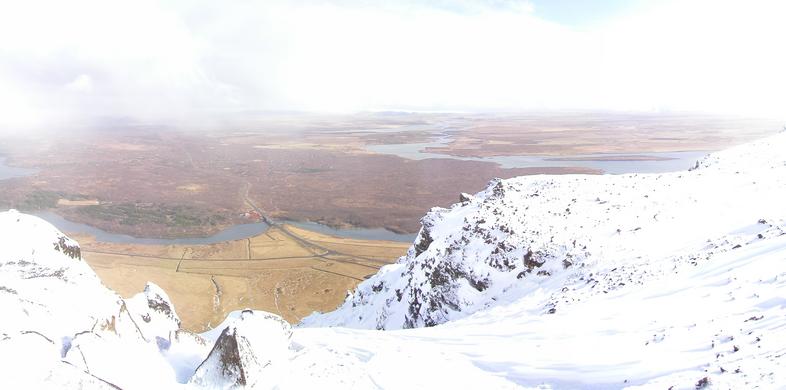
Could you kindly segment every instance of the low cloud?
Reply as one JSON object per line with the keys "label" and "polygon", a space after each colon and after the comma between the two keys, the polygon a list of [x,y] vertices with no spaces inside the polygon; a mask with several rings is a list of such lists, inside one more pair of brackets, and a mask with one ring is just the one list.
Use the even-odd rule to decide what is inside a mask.
{"label": "low cloud", "polygon": [[783,114],[786,58],[782,48],[784,4],[775,0],[647,2],[588,30],[562,25],[538,18],[537,5],[524,1],[400,2],[348,1],[151,1],[120,2],[92,0],[19,2],[0,0],[0,124],[8,128],[83,120],[97,116],[119,116],[150,120],[172,121],[251,110],[299,110],[340,112],[377,109],[447,110],[478,111],[559,109],[690,110],[769,115]]}

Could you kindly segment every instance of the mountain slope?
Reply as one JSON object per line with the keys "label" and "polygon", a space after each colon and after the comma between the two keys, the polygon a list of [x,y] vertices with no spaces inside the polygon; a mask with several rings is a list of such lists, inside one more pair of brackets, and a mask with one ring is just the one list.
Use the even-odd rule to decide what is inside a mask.
{"label": "mountain slope", "polygon": [[493,181],[486,190],[474,196],[463,196],[463,201],[448,209],[434,208],[422,219],[423,227],[407,255],[361,284],[337,311],[326,314],[316,314],[304,320],[305,326],[343,326],[375,329],[394,329],[430,326],[461,318],[484,309],[530,296],[535,292],[545,293],[537,313],[551,313],[592,296],[647,283],[712,260],[716,255],[757,241],[782,234],[786,215],[786,134],[779,135],[705,157],[692,171],[661,174],[533,176]]}
{"label": "mountain slope", "polygon": [[[139,388],[154,387],[163,382],[176,382],[177,368],[167,361],[166,354],[179,327],[179,321],[166,294],[152,283],[138,296],[125,300],[101,284],[97,276],[82,259],[78,244],[41,219],[13,211],[0,213],[0,307],[4,308],[0,328],[0,365],[3,369],[2,387],[15,388],[104,387]],[[199,340],[189,340],[178,345],[202,356]]]}
{"label": "mountain slope", "polygon": [[341,328],[314,328],[298,329],[293,340],[296,344],[333,349],[344,348],[357,358],[363,372],[368,373],[380,388],[471,388],[479,380],[496,380],[497,385],[484,388],[503,388],[502,382],[524,388],[587,389],[645,388],[650,389],[694,389],[705,377],[716,389],[786,389],[786,235],[780,235],[719,254],[711,260],[649,283],[585,297],[582,302],[564,307],[552,314],[542,314],[542,302],[551,296],[551,285],[533,289],[530,295],[509,304],[497,306],[465,318],[433,327],[382,332]]}

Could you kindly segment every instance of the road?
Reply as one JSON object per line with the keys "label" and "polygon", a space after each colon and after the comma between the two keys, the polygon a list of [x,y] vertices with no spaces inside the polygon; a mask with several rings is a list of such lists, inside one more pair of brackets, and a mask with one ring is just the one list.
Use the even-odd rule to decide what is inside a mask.
{"label": "road", "polygon": [[331,258],[330,260],[340,262],[354,264],[371,268],[377,269],[384,265],[389,264],[388,261],[350,254],[334,250],[326,247],[302,237],[287,229],[286,225],[275,221],[267,217],[266,213],[251,200],[248,195],[251,187],[251,183],[246,183],[247,185],[243,194],[242,194],[244,202],[250,206],[271,229],[276,229],[301,245],[301,246],[310,251],[317,257],[325,258],[328,256],[342,256],[367,262],[378,264],[380,265],[376,267],[354,261],[342,259]]}

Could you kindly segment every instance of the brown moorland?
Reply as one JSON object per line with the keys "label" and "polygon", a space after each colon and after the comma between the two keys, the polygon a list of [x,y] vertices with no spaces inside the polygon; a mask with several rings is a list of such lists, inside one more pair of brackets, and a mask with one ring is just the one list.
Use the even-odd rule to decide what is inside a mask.
{"label": "brown moorland", "polygon": [[29,211],[49,208],[68,218],[110,231],[144,237],[178,237],[210,235],[229,225],[247,221],[240,216],[249,209],[244,200],[245,193],[272,218],[315,221],[338,227],[382,227],[398,232],[414,233],[419,227],[418,220],[432,206],[447,206],[456,201],[460,192],[477,192],[492,178],[544,173],[600,173],[593,169],[572,167],[567,160],[564,167],[504,169],[493,163],[450,159],[409,160],[397,156],[371,153],[366,147],[373,144],[421,143],[447,136],[452,141],[428,151],[457,156],[532,155],[558,157],[612,152],[638,156],[653,152],[718,149],[777,131],[781,126],[774,121],[672,114],[617,114],[601,113],[502,115],[439,114],[391,114],[380,113],[340,116],[294,115],[263,116],[219,124],[197,124],[180,128],[110,123],[83,128],[7,136],[0,144],[0,151],[11,165],[38,169],[36,175],[0,181],[0,207],[14,207]]}

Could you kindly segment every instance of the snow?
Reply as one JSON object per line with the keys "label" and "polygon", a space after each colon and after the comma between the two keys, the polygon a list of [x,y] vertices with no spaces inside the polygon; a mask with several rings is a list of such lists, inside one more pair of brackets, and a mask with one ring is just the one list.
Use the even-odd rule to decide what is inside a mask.
{"label": "snow", "polygon": [[0,388],[202,388],[355,389],[512,388],[567,389],[693,389],[706,381],[709,388],[786,388],[786,190],[786,133],[707,156],[691,171],[664,174],[597,176],[533,176],[493,181],[487,189],[447,209],[436,208],[423,218],[423,228],[408,254],[360,285],[335,312],[312,315],[294,329],[273,314],[249,310],[234,312],[216,329],[197,336],[184,330],[166,293],[152,283],[131,299],[123,299],[104,286],[79,256],[76,244],[41,219],[11,211],[0,214],[0,304],[4,311],[0,328]]}
{"label": "snow", "polygon": [[[166,313],[156,309],[172,306],[166,294],[154,285],[148,284],[144,293],[126,301],[104,286],[97,276],[81,258],[78,244],[41,219],[13,211],[0,213],[0,307],[4,308],[0,327],[0,365],[8,374],[1,379],[4,388],[55,388],[70,387],[101,388],[116,386],[127,389],[159,387],[163,383],[177,382],[176,368],[182,361],[168,361],[165,347],[183,350],[196,343],[170,342],[170,335],[179,329],[179,320],[174,312]],[[207,345],[199,355],[200,361],[207,352]],[[187,375],[193,374],[193,366]],[[156,304],[149,308],[149,302]]]}
{"label": "snow", "polygon": [[[373,331],[315,328],[296,331],[294,342],[305,345],[346,345],[367,361],[364,371],[375,375],[374,361],[379,356],[395,356],[403,362],[395,367],[422,367],[440,378],[470,373],[451,364],[441,369],[438,362],[453,361],[466,363],[480,372],[470,377],[502,379],[528,388],[544,384],[555,388],[692,388],[702,377],[708,377],[717,388],[783,388],[786,384],[785,354],[786,350],[786,294],[786,234],[718,255],[713,261],[648,284],[642,288],[621,289],[611,293],[591,296],[579,305],[573,305],[550,315],[525,315],[538,305],[537,299],[520,301],[481,312],[467,318],[431,328],[384,332],[385,338]],[[383,388],[406,388],[406,382],[377,368],[380,375],[373,380]],[[429,355],[439,350],[441,359]]]}

